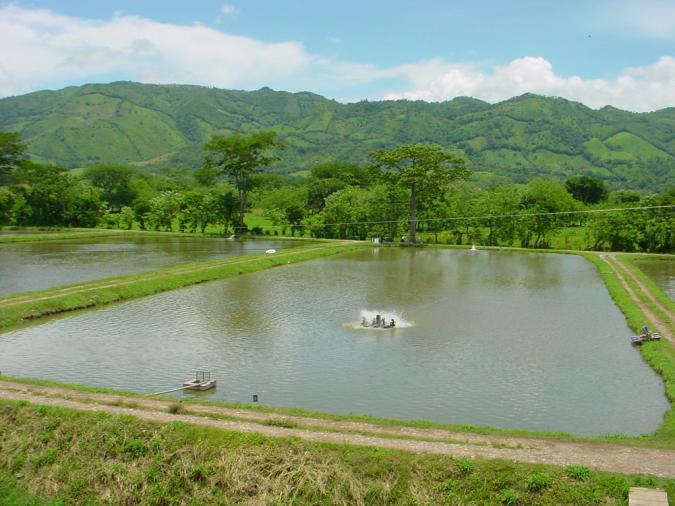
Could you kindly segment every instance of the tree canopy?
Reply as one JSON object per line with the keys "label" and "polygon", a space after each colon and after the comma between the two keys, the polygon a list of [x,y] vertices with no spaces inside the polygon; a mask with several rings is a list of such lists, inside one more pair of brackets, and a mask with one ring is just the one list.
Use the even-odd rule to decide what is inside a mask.
{"label": "tree canopy", "polygon": [[127,206],[131,204],[137,194],[136,190],[132,187],[131,179],[135,172],[131,167],[116,165],[98,165],[86,169],[84,173],[84,178],[88,180],[95,186],[102,190],[102,197],[108,204],[111,209],[118,210],[123,206]]}
{"label": "tree canopy", "polygon": [[252,133],[248,135],[236,134],[230,136],[214,135],[204,147],[206,154],[206,167],[217,167],[223,174],[230,178],[238,193],[239,201],[239,213],[238,228],[245,228],[244,217],[246,206],[246,197],[252,186],[252,175],[259,171],[264,167],[275,161],[278,157],[270,153],[271,149],[278,145],[275,132],[266,132]]}
{"label": "tree canopy", "polygon": [[392,150],[381,150],[375,151],[371,154],[379,167],[383,169],[386,178],[394,183],[410,190],[409,205],[409,242],[416,243],[416,215],[419,201],[429,200],[439,196],[446,190],[449,183],[456,179],[466,179],[469,175],[463,159],[445,150],[439,146],[418,144],[416,145],[405,145]]}
{"label": "tree canopy", "polygon": [[595,204],[603,200],[607,197],[607,191],[602,180],[585,175],[579,175],[569,178],[565,183],[566,189],[575,199],[588,204]]}
{"label": "tree canopy", "polygon": [[17,167],[22,159],[27,148],[21,139],[21,135],[17,132],[0,132],[0,185],[5,180],[11,171]]}

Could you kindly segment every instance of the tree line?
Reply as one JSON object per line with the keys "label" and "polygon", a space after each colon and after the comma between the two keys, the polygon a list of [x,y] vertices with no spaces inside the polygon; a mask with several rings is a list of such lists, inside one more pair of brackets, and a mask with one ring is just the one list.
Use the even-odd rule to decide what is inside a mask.
{"label": "tree line", "polygon": [[[465,160],[435,145],[406,145],[390,150],[373,150],[369,166],[334,160],[316,164],[305,177],[281,176],[264,170],[284,153],[273,131],[248,134],[214,135],[204,147],[204,167],[195,171],[167,169],[153,173],[122,165],[99,165],[74,171],[25,159],[26,147],[17,133],[0,133],[0,225],[84,227],[102,226],[129,229],[281,235],[300,235],[321,238],[366,239],[377,237],[387,241],[430,242],[549,248],[556,233],[574,226],[586,234],[592,249],[658,252],[673,252],[675,217],[672,208],[646,209],[675,203],[674,187],[657,195],[646,195],[630,190],[607,191],[602,180],[582,174],[562,182],[534,179],[525,184],[511,184],[483,187],[471,182]],[[583,214],[576,211],[592,211],[636,206],[645,210]],[[254,209],[266,224],[247,225]]]}

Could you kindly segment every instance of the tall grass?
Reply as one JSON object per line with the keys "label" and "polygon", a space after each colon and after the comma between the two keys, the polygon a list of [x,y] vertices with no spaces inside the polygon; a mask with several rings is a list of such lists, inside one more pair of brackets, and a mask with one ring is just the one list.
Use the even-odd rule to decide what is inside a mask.
{"label": "tall grass", "polygon": [[476,459],[469,461],[441,455],[428,455],[376,448],[306,442],[291,438],[272,438],[180,423],[152,424],[128,417],[0,401],[0,504],[8,504],[8,496],[27,500],[16,504],[41,504],[40,499],[61,500],[63,504],[113,503],[118,504],[295,504],[355,505],[376,504],[498,504],[505,499],[517,499],[518,504],[556,505],[625,504],[629,487],[635,484],[665,487],[674,499],[675,482],[649,477],[634,477],[594,471],[580,480],[563,469],[551,466]]}

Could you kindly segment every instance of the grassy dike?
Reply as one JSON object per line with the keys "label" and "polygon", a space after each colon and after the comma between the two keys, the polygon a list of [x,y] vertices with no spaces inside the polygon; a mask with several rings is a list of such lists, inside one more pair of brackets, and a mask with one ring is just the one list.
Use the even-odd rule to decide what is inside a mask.
{"label": "grassy dike", "polygon": [[108,278],[90,282],[0,298],[0,329],[5,329],[44,317],[76,310],[95,307],[115,302],[149,295],[212,280],[221,279],[290,263],[294,263],[335,254],[343,253],[370,246],[366,243],[326,241],[298,247],[271,255],[265,254],[248,255],[219,260],[180,265],[133,275]]}
{"label": "grassy dike", "polygon": [[[61,231],[48,232],[44,231],[37,231],[34,233],[23,233],[0,235],[0,244],[53,241],[60,241],[84,239],[94,239],[116,237],[116,238],[165,237],[200,238],[200,239],[217,238],[223,238],[222,231],[215,233],[196,233],[172,231],[133,230],[107,229],[83,229],[71,230],[65,229]],[[246,240],[312,240],[307,238],[279,236],[246,236]]]}
{"label": "grassy dike", "polygon": [[675,481],[635,476],[631,477],[594,471],[581,466],[559,467],[492,460],[452,458],[448,456],[416,454],[393,450],[301,441],[295,438],[275,438],[196,426],[182,423],[150,424],[131,417],[78,411],[2,400],[0,404],[0,499],[2,504],[230,504],[530,504],[547,505],[626,504],[628,488],[636,485],[666,487],[672,498],[675,493]]}
{"label": "grassy dike", "polygon": [[[43,232],[37,231],[34,233],[21,233],[4,235],[0,235],[0,244],[4,244],[28,242],[60,241],[76,239],[93,239],[111,237],[127,237],[132,236],[137,237],[142,233],[129,231],[104,230],[88,229],[81,231],[69,231],[67,230],[55,232]],[[150,231],[147,235],[153,235]]]}

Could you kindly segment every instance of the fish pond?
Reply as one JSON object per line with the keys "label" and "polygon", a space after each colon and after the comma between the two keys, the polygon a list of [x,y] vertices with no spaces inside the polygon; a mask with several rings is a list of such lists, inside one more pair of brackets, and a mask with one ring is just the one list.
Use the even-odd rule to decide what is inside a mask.
{"label": "fish pond", "polygon": [[[395,418],[585,434],[654,432],[668,406],[661,380],[629,344],[630,331],[592,264],[576,255],[430,249],[369,248],[346,254],[289,265],[169,292],[47,322],[0,335],[0,369],[10,374],[148,392],[175,387],[199,369],[209,370],[218,381],[217,389],[204,393],[209,399],[249,402],[256,393],[263,404]],[[383,313],[399,322],[394,329],[361,328],[360,318]]]}
{"label": "fish pond", "polygon": [[636,266],[646,274],[669,296],[671,300],[675,300],[675,261],[671,258],[653,258],[649,259],[641,259],[635,261]]}
{"label": "fish pond", "polygon": [[23,242],[0,244],[0,295],[39,290],[61,285],[93,280],[116,275],[132,274],[188,262],[223,258],[251,253],[261,253],[270,248],[284,249],[308,243],[300,241],[266,240],[232,240],[211,238],[150,235],[144,236],[140,234],[136,237],[132,236],[80,239],[62,241]]}

